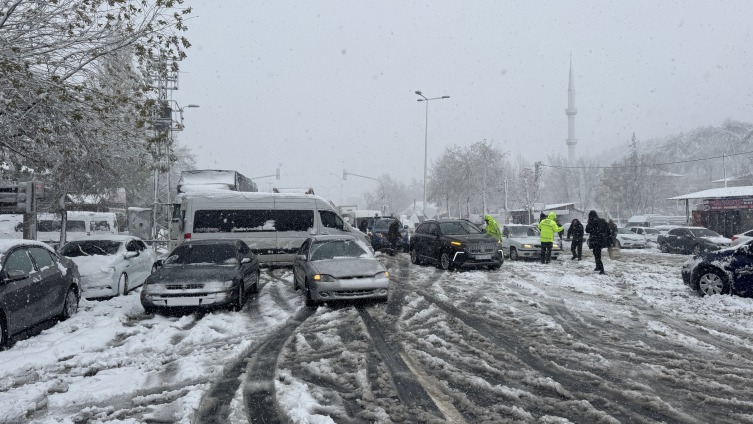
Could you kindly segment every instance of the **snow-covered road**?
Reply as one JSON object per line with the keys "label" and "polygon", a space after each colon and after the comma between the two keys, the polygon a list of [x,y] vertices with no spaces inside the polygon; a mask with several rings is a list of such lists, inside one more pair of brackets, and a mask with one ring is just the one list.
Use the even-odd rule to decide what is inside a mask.
{"label": "snow-covered road", "polygon": [[76,317],[22,340],[0,354],[0,422],[285,422],[306,423],[427,422],[488,423],[507,422],[753,422],[753,299],[725,296],[701,298],[682,283],[678,270],[688,256],[624,250],[621,260],[605,260],[607,275],[594,274],[592,258],[585,255],[582,263],[563,259],[546,267],[534,262],[506,262],[500,271],[444,272],[433,267],[410,265],[408,256],[381,257],[391,275],[390,301],[383,304],[332,304],[313,309],[303,307],[301,295],[292,291],[292,273],[284,268],[262,272],[262,288],[240,312],[219,311],[206,314],[169,317],[144,315],[136,293],[102,302],[84,302]]}

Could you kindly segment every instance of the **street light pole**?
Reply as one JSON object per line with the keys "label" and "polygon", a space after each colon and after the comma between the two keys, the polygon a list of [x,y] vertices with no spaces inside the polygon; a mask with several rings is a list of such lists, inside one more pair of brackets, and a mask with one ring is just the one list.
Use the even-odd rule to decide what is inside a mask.
{"label": "street light pole", "polygon": [[342,192],[343,182],[342,178],[337,175],[338,174],[330,173],[330,175],[332,175],[339,179],[340,181],[341,194],[340,198],[340,202],[339,206],[342,206]]}
{"label": "street light pole", "polygon": [[429,101],[432,100],[446,99],[451,96],[444,96],[430,99],[425,97],[420,91],[415,91],[416,94],[423,98],[416,100],[420,102],[424,101],[426,102],[425,135],[425,161],[424,165],[423,186],[423,198],[422,211],[425,220],[426,218],[426,209],[427,205],[426,201],[427,185],[428,152],[428,111]]}

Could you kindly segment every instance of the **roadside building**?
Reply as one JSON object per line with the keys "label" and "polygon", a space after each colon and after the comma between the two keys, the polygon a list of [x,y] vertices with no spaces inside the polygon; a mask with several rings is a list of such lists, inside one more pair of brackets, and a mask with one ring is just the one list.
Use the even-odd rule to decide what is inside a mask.
{"label": "roadside building", "polygon": [[685,201],[686,209],[686,217],[691,225],[706,227],[726,237],[753,229],[753,186],[737,186],[739,187],[716,188],[674,197],[667,200]]}

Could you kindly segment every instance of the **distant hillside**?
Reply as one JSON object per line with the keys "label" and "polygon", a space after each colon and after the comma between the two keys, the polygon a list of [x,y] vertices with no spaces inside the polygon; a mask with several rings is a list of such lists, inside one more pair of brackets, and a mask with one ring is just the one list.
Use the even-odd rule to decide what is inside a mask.
{"label": "distant hillside", "polygon": [[[753,151],[753,123],[726,120],[719,126],[700,127],[686,133],[648,140],[641,140],[638,133],[639,145],[639,150],[655,157],[654,163],[663,163],[706,158],[749,151]],[[690,162],[668,166],[663,170],[684,175],[702,181],[709,181],[723,178],[722,159]],[[753,154],[726,158],[727,176],[733,176],[740,171],[745,164],[749,165]],[[627,143],[604,153],[598,158],[601,163],[611,163],[629,153],[629,147]]]}

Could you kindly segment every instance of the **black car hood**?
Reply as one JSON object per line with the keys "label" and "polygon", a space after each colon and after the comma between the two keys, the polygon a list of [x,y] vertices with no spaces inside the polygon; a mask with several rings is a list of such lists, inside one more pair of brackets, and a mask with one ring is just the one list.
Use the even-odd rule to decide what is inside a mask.
{"label": "black car hood", "polygon": [[200,283],[201,282],[226,281],[232,280],[238,274],[238,268],[234,266],[208,265],[168,265],[162,267],[159,271],[149,276],[147,280],[147,284],[162,284],[192,282]]}
{"label": "black car hood", "polygon": [[470,243],[495,243],[499,240],[494,237],[487,234],[467,234],[463,235],[446,235],[445,237],[456,240],[461,242]]}

